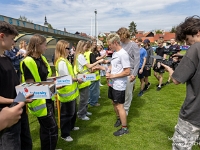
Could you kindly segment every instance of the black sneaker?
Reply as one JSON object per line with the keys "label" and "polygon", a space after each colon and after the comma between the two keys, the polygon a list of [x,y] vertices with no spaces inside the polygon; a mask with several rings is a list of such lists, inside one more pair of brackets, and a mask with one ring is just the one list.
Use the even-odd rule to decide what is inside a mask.
{"label": "black sneaker", "polygon": [[127,128],[126,129],[122,128],[112,134],[115,136],[122,136],[123,134],[127,134],[129,132]]}
{"label": "black sneaker", "polygon": [[164,84],[167,85],[171,83],[168,81]]}
{"label": "black sneaker", "polygon": [[161,87],[157,87],[157,91],[160,91],[161,89]]}
{"label": "black sneaker", "polygon": [[146,91],[148,87],[148,85],[144,85],[146,86],[144,87],[143,91]]}
{"label": "black sneaker", "polygon": [[122,124],[121,123],[120,119],[117,119],[116,124],[115,122],[114,127],[118,127]]}
{"label": "black sneaker", "polygon": [[148,82],[147,87],[148,90],[149,88],[151,84],[152,83]]}

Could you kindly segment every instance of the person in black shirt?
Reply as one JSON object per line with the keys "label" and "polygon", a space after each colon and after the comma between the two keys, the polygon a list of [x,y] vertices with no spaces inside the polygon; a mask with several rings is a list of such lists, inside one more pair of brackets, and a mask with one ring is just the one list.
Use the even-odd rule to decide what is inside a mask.
{"label": "person in black shirt", "polygon": [[[22,70],[21,68],[22,76],[22,83],[24,79],[27,82],[35,82],[46,81],[48,76],[49,78],[51,75],[51,69],[46,59],[42,54],[46,51],[46,38],[40,35],[36,34],[31,37],[31,38],[29,42],[28,50],[26,56],[22,62]],[[40,132],[41,150],[55,150],[57,144],[58,136],[58,127],[55,119],[53,101],[50,99],[38,99],[29,104],[28,107],[29,112],[36,116],[39,122],[40,126]]]}
{"label": "person in black shirt", "polygon": [[[179,53],[180,55],[180,50],[181,52],[180,47],[178,44],[177,45],[175,39],[171,39],[170,42],[171,44],[168,49],[170,50],[168,51],[176,51],[178,55]],[[169,77],[166,83],[165,84],[165,85],[170,84],[171,78],[169,74]],[[172,56],[169,56],[168,60],[172,60]]]}
{"label": "person in black shirt", "polygon": [[[160,91],[161,90],[161,86],[164,84],[162,84],[163,80],[164,67],[161,66],[160,62],[157,61],[159,60],[154,59],[153,66],[152,64],[154,72],[154,76],[155,76],[159,83],[157,87],[157,91]],[[164,45],[163,47],[163,42],[165,42],[161,39],[159,39],[158,42],[158,48],[156,48],[155,53],[159,56],[163,57],[163,59],[166,59],[166,54],[164,53],[165,49]]]}
{"label": "person in black shirt", "polygon": [[[100,103],[99,105],[98,101],[100,94],[100,74],[99,70],[102,69],[104,69],[104,66],[103,68],[100,64],[92,68],[92,72],[95,73],[96,73],[96,78],[98,78],[94,81],[92,81],[89,87],[90,93],[93,93],[91,94],[90,94],[89,98],[89,102],[88,103],[92,106],[100,106]],[[99,51],[97,50],[97,46],[96,41],[93,41],[90,55],[90,64],[92,64],[103,58],[105,57],[103,56],[101,56]]]}
{"label": "person in black shirt", "polygon": [[[10,104],[14,101],[12,100],[16,97],[16,93],[15,86],[19,85],[19,80],[17,75],[10,58],[4,55],[3,55],[5,50],[11,49],[11,47],[14,43],[14,39],[18,34],[17,30],[11,25],[10,24],[3,21],[0,21],[0,111],[6,107],[10,106]],[[28,118],[26,112],[26,108],[24,105],[23,110],[23,112],[21,116],[21,119],[15,124],[9,128],[7,128],[3,134],[0,139],[0,149],[3,150],[32,150],[32,143],[28,121]]]}

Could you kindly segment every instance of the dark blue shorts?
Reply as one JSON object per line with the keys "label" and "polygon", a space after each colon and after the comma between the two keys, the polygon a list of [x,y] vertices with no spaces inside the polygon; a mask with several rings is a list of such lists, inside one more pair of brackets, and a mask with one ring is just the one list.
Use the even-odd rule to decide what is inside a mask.
{"label": "dark blue shorts", "polygon": [[144,69],[141,75],[139,72],[139,70],[142,68],[139,68],[138,71],[138,78],[140,79],[145,78],[145,74]]}

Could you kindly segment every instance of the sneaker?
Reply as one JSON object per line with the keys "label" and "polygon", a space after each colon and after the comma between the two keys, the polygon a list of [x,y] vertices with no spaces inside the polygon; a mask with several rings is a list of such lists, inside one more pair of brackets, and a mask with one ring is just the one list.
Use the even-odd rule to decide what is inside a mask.
{"label": "sneaker", "polygon": [[171,83],[168,81],[164,84],[167,85]]}
{"label": "sneaker", "polygon": [[93,114],[91,112],[86,112],[88,113],[85,115],[90,116]]}
{"label": "sneaker", "polygon": [[148,87],[146,84],[143,90],[144,91],[146,91]]}
{"label": "sneaker", "polygon": [[61,137],[62,139],[68,142],[74,141],[73,140],[71,136],[67,136],[66,138]]}
{"label": "sneaker", "polygon": [[148,90],[149,88],[151,84],[152,83],[148,82],[147,87]]}
{"label": "sneaker", "polygon": [[[165,85],[166,84],[161,84],[161,87]],[[160,85],[158,84],[155,86],[158,87]]]}
{"label": "sneaker", "polygon": [[82,120],[83,120],[87,121],[91,119],[90,118],[86,116],[84,117],[79,118]]}
{"label": "sneaker", "polygon": [[74,127],[72,130],[76,131],[80,129],[79,127]]}
{"label": "sneaker", "polygon": [[127,134],[129,132],[127,128],[126,129],[122,128],[112,134],[115,136],[122,136],[123,134]]}
{"label": "sneaker", "polygon": [[92,105],[90,104],[91,107],[100,106],[100,104],[98,103],[94,104],[96,105]]}
{"label": "sneaker", "polygon": [[143,95],[143,91],[141,91],[138,93],[138,97],[141,97]]}
{"label": "sneaker", "polygon": [[119,119],[117,119],[116,124],[115,122],[114,127],[119,127],[121,124],[121,120]]}
{"label": "sneaker", "polygon": [[160,91],[161,89],[161,87],[157,87],[157,91]]}
{"label": "sneaker", "polygon": [[101,104],[97,103],[93,106],[101,106],[99,105]]}

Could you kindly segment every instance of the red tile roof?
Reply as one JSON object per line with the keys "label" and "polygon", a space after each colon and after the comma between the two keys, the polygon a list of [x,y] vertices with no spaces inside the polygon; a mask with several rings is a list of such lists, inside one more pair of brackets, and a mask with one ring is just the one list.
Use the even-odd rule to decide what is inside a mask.
{"label": "red tile roof", "polygon": [[150,42],[154,42],[158,40],[158,39],[162,37],[164,40],[165,41],[170,41],[170,39],[175,38],[175,33],[165,32],[163,33],[165,34],[155,34],[154,37],[145,37],[149,35],[148,34],[152,33],[150,32],[144,34],[140,33],[135,35],[136,38],[142,38],[142,40],[147,39],[151,40],[150,41]]}
{"label": "red tile roof", "polygon": [[142,37],[143,42],[145,39],[150,39],[148,40],[152,43],[156,41],[155,40],[154,37]]}

